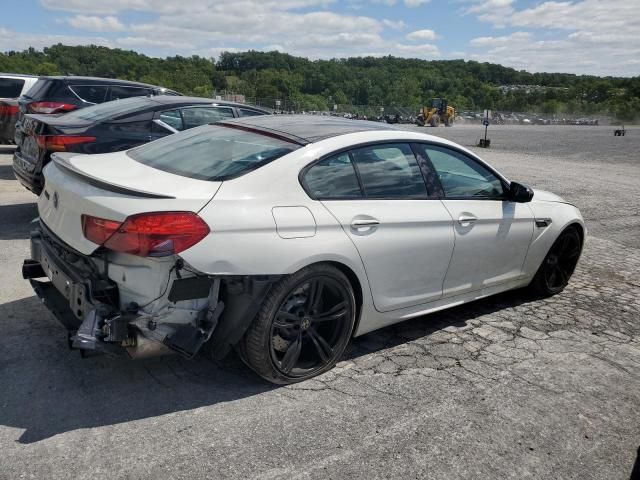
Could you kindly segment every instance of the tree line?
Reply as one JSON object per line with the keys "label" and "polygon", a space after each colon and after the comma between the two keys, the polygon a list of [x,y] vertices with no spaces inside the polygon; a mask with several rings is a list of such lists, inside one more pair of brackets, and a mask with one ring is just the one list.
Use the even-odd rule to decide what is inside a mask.
{"label": "tree line", "polygon": [[325,60],[311,60],[279,52],[223,52],[217,61],[199,56],[155,58],[132,51],[96,46],[67,46],[59,44],[40,50],[32,49],[0,53],[0,71],[44,75],[84,75],[127,79],[168,87],[189,95],[210,96],[215,92],[232,91],[253,98],[286,99],[287,103],[303,110],[328,110],[334,105],[389,106],[417,108],[431,98],[444,97],[459,110],[480,110],[486,108],[503,111],[536,112],[552,115],[572,114],[576,115],[609,114],[621,121],[632,121],[640,116],[640,77],[603,77],[557,73],[531,73],[495,64],[461,60],[426,60],[391,57],[361,57]]}

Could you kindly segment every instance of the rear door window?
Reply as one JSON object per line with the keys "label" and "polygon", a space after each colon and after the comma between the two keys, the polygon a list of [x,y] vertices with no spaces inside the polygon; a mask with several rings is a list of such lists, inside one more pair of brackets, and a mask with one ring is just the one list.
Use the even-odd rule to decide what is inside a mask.
{"label": "rear door window", "polygon": [[222,125],[206,125],[168,136],[128,151],[127,155],[139,162],[154,168],[190,178],[213,181],[222,181],[239,176],[262,166],[299,148],[299,144],[286,141],[286,140]]}
{"label": "rear door window", "polygon": [[369,146],[353,150],[352,155],[363,186],[366,198],[402,199],[427,198],[426,184],[411,148],[408,144],[396,143]]}
{"label": "rear door window", "polygon": [[303,182],[308,193],[312,198],[320,200],[328,200],[361,198],[362,194],[356,173],[348,153],[345,152],[325,159],[313,165],[305,174]]}
{"label": "rear door window", "polygon": [[69,87],[72,91],[74,93],[83,101],[96,104],[105,102],[105,100],[108,87],[104,86],[96,85],[74,85]]}
{"label": "rear door window", "polygon": [[193,128],[204,124],[213,123],[226,119],[234,117],[233,110],[229,107],[191,107],[182,109],[183,127],[185,129]]}
{"label": "rear door window", "polygon": [[25,82],[23,79],[5,78],[0,78],[0,98],[18,98],[21,94],[21,92]]}
{"label": "rear door window", "polygon": [[250,109],[240,108],[237,110],[240,112],[240,116],[244,117],[265,115],[265,113],[260,111]]}
{"label": "rear door window", "polygon": [[171,110],[160,112],[159,116],[159,120],[177,130],[180,131],[184,129],[182,118],[181,114],[179,109],[175,109]]}

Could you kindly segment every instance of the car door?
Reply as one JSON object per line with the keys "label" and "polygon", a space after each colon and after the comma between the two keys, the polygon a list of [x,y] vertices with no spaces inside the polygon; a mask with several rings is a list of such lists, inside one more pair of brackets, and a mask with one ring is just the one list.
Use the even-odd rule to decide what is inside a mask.
{"label": "car door", "polygon": [[534,219],[532,211],[526,203],[518,203],[508,200],[506,193],[506,183],[487,166],[462,152],[443,146],[420,144],[414,146],[417,152],[424,154],[437,176],[443,192],[442,202],[452,217],[455,231],[455,247],[443,287],[443,296],[450,296],[481,289],[520,278],[523,273],[523,265],[533,233]]}
{"label": "car door", "polygon": [[310,167],[303,176],[303,184],[311,197],[321,201],[339,222],[361,256],[373,295],[375,309],[384,312],[432,301],[442,297],[442,285],[453,250],[454,237],[452,219],[440,200],[431,197],[410,145],[405,143],[386,143],[367,146],[340,153],[321,160]]}

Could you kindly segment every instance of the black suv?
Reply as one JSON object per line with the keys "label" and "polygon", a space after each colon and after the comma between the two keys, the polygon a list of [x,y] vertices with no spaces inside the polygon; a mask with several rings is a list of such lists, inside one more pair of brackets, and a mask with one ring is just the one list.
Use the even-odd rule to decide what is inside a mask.
{"label": "black suv", "polygon": [[53,76],[51,77],[40,77],[33,87],[19,98],[19,115],[16,127],[16,143],[18,143],[20,132],[20,123],[24,115],[29,113],[42,114],[59,114],[96,104],[118,99],[138,96],[157,95],[182,95],[179,93],[162,87],[141,83],[122,80],[93,77],[67,76]]}

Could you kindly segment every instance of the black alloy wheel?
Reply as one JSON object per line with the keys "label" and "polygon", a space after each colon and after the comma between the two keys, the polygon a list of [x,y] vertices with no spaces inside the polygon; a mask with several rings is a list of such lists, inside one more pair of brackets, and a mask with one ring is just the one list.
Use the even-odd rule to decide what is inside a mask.
{"label": "black alloy wheel", "polygon": [[569,227],[560,234],[550,249],[538,270],[531,284],[531,286],[535,293],[545,296],[549,296],[554,295],[562,291],[567,285],[575,269],[582,250],[582,240],[580,235],[575,227]]}
{"label": "black alloy wheel", "polygon": [[278,282],[268,294],[259,313],[244,338],[244,344],[241,349],[245,362],[260,375],[270,381],[283,384],[301,381],[329,370],[341,356],[350,338],[355,320],[355,299],[352,286],[341,271],[330,265],[318,264],[306,268]]}

